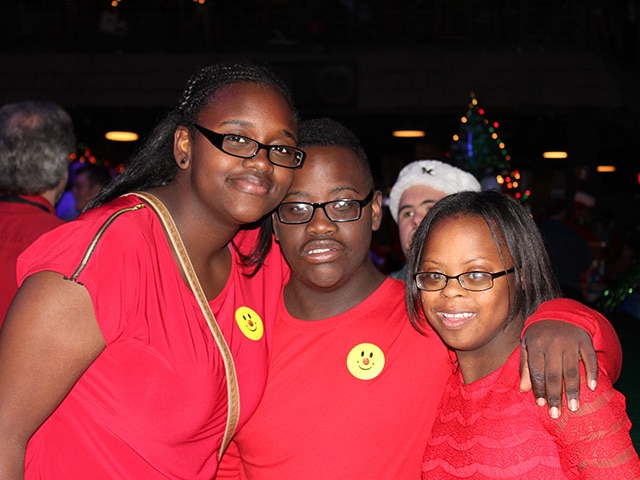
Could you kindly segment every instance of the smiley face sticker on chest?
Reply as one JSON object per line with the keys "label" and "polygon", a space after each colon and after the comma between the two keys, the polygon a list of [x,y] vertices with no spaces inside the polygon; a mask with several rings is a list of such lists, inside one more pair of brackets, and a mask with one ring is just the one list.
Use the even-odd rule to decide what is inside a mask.
{"label": "smiley face sticker on chest", "polygon": [[260,340],[264,333],[264,325],[260,315],[252,309],[243,305],[237,309],[235,313],[235,320],[242,333],[248,338],[255,341]]}
{"label": "smiley face sticker on chest", "polygon": [[369,380],[378,376],[383,370],[385,363],[385,356],[383,352],[377,345],[370,343],[360,343],[352,348],[348,354],[346,360],[346,364],[349,371],[355,378],[362,380]]}

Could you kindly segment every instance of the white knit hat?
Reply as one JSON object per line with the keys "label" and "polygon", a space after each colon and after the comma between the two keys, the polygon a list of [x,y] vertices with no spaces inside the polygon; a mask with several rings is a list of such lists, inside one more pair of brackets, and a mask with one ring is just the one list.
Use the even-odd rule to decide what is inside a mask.
{"label": "white knit hat", "polygon": [[417,160],[405,166],[400,172],[397,179],[390,192],[389,199],[389,207],[392,217],[397,224],[398,211],[400,199],[405,190],[417,185],[421,185],[430,187],[447,195],[468,190],[480,192],[481,186],[477,179],[471,174],[451,165],[435,160]]}

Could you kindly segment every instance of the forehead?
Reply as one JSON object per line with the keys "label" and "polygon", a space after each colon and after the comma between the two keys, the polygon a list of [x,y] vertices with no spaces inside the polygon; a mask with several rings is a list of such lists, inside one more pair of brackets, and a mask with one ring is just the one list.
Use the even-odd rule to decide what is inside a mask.
{"label": "forehead", "polygon": [[284,95],[276,87],[245,82],[229,84],[221,87],[210,96],[202,111],[200,116],[214,122],[220,122],[230,119],[236,119],[241,124],[246,117],[246,122],[262,120],[262,117],[271,118],[274,123],[284,121],[288,123],[287,127],[293,130],[296,125],[293,109]]}
{"label": "forehead", "polygon": [[400,206],[416,206],[428,201],[435,202],[445,197],[446,194],[431,187],[423,185],[416,185],[405,190],[400,197]]}
{"label": "forehead", "polygon": [[352,150],[346,147],[336,146],[315,146],[302,148],[307,154],[302,168],[295,171],[294,178],[290,191],[327,191],[338,188],[350,188],[360,193],[365,193],[368,184],[366,174],[360,160]]}
{"label": "forehead", "polygon": [[238,82],[236,83],[231,83],[218,87],[210,96],[208,102],[210,105],[215,107],[228,102],[241,103],[245,96],[272,96],[270,95],[282,96],[278,90],[274,87],[269,85],[264,85],[256,83],[246,82]]}
{"label": "forehead", "polygon": [[424,253],[424,258],[430,258],[434,255],[445,256],[453,261],[463,262],[475,259],[483,258],[501,262],[498,246],[486,222],[481,216],[457,215],[440,221],[432,227],[425,244]]}

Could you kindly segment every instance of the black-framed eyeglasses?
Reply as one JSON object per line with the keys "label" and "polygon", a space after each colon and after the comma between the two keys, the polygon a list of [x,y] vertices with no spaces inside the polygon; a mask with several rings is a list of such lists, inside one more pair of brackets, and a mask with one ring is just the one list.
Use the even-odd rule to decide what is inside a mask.
{"label": "black-framed eyeglasses", "polygon": [[424,291],[439,291],[444,289],[447,285],[449,280],[456,279],[462,288],[469,291],[484,291],[492,288],[494,284],[493,280],[511,273],[515,271],[514,267],[504,271],[495,273],[478,271],[467,272],[454,276],[450,276],[436,272],[420,272],[414,275],[417,288]]}
{"label": "black-framed eyeglasses", "polygon": [[375,189],[373,190],[362,200],[345,199],[319,203],[295,202],[288,202],[280,204],[276,211],[279,221],[284,224],[303,224],[311,221],[315,213],[316,209],[322,209],[331,222],[349,222],[359,220],[362,212],[362,208],[372,201]]}
{"label": "black-framed eyeglasses", "polygon": [[283,145],[266,145],[248,137],[235,134],[221,134],[194,123],[193,125],[210,143],[223,152],[236,157],[243,158],[251,158],[257,155],[261,149],[267,150],[267,157],[270,162],[275,165],[286,168],[298,168],[302,166],[305,156],[305,152],[297,148]]}

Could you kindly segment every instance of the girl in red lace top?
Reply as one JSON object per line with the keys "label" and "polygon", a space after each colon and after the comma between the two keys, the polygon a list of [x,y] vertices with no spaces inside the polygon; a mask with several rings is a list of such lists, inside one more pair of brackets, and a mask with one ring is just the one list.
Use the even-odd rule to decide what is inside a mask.
{"label": "girl in red lace top", "polygon": [[519,391],[519,343],[524,320],[542,301],[561,296],[536,225],[522,206],[512,198],[493,191],[481,192],[465,192],[447,197],[434,206],[416,232],[408,266],[413,281],[407,282],[407,298],[413,324],[420,330],[427,320],[452,350],[452,359],[459,367],[449,381],[425,453],[421,471],[424,479],[551,479],[570,478],[627,479],[640,478],[640,463],[629,436],[630,422],[626,414],[624,396],[614,389],[602,364],[596,389],[586,388],[584,375],[579,409],[563,409],[550,418],[545,409],[537,408],[533,394]]}

